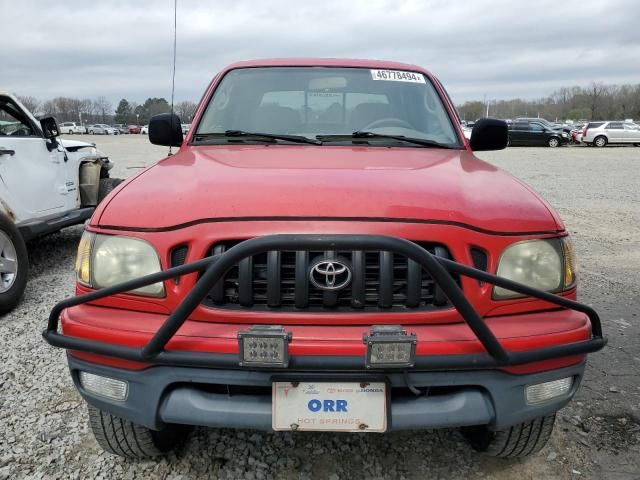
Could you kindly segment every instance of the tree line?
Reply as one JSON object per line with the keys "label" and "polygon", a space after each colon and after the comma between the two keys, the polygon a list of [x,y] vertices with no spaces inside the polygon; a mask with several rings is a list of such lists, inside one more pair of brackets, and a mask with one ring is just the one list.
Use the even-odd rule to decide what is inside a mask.
{"label": "tree line", "polygon": [[461,120],[474,120],[487,116],[487,108],[491,117],[507,119],[513,119],[519,117],[540,117],[552,121],[577,120],[611,120],[640,119],[640,84],[630,85],[609,85],[597,82],[593,82],[585,87],[577,86],[560,88],[547,97],[533,100],[513,99],[509,100],[469,101],[457,107]]}
{"label": "tree line", "polygon": [[[18,96],[20,100],[26,108],[36,116],[54,116],[58,122],[81,122],[85,124],[105,123],[134,124],[143,125],[148,123],[150,118],[154,115],[171,111],[171,106],[165,98],[149,98],[142,104],[122,99],[114,110],[113,105],[103,96],[92,99],[82,99],[66,97],[57,97],[51,100],[41,101],[31,96]],[[190,123],[195,113],[197,103],[190,101],[181,101],[174,104],[174,110],[180,118],[183,123]]]}

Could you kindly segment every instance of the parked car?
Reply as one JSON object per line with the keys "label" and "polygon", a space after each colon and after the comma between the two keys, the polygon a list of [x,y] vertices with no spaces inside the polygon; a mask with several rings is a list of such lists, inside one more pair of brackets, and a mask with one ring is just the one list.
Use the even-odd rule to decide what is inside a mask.
{"label": "parked car", "polygon": [[603,121],[599,122],[589,122],[583,135],[583,142],[589,145],[594,145],[598,147],[603,147],[609,144],[632,144],[636,146],[640,146],[640,127],[634,123],[627,123],[620,121]]}
{"label": "parked car", "polygon": [[565,144],[570,141],[570,136],[565,132],[557,130],[553,130],[543,123],[537,120],[526,120],[518,119],[509,125],[509,146],[542,146],[557,147]]}
{"label": "parked car", "polygon": [[191,124],[181,124],[181,127],[183,135],[186,135],[191,127]]}
{"label": "parked car", "polygon": [[382,61],[288,59],[244,62],[227,67],[217,76],[204,96],[187,143],[174,113],[152,117],[149,137],[156,145],[179,146],[179,151],[148,168],[108,197],[91,218],[78,249],[76,297],[54,306],[44,338],[53,345],[66,348],[72,380],[87,403],[93,435],[105,451],[129,457],[160,456],[182,442],[190,425],[285,431],[373,432],[460,427],[473,447],[495,457],[522,457],[541,450],[551,435],[557,410],[566,405],[577,391],[585,368],[585,355],[604,347],[600,319],[590,307],[576,303],[575,261],[567,229],[549,205],[519,180],[474,156],[474,151],[504,149],[509,131],[504,121],[486,118],[476,122],[470,142],[463,137],[453,105],[439,81],[421,67]]}
{"label": "parked car", "polygon": [[577,123],[572,126],[575,127],[571,130],[570,134],[572,142],[578,144],[578,143],[582,143],[582,138],[584,131],[585,126],[586,128],[586,123]]}
{"label": "parked car", "polygon": [[103,135],[101,134],[108,135],[115,135],[119,134],[119,131],[113,127],[105,124],[96,124],[88,127],[88,133],[90,134]]}
{"label": "parked car", "polygon": [[59,138],[60,130],[53,116],[37,120],[20,102],[17,97],[7,92],[0,92],[0,207],[0,315],[8,312],[17,305],[25,289],[29,268],[26,241],[83,222],[90,217],[95,207],[121,180],[109,178],[109,171],[113,163],[92,144]]}
{"label": "parked car", "polygon": [[64,122],[59,125],[61,135],[62,134],[85,134],[85,127],[79,123],[73,122]]}
{"label": "parked car", "polygon": [[136,125],[129,125],[128,128],[128,132],[131,134],[140,134],[140,127]]}
{"label": "parked car", "polygon": [[112,127],[117,130],[119,134],[129,134],[129,129],[127,125],[121,124],[116,124]]}
{"label": "parked car", "polygon": [[145,125],[140,128],[140,134],[148,134],[148,130],[149,126],[147,125]]}

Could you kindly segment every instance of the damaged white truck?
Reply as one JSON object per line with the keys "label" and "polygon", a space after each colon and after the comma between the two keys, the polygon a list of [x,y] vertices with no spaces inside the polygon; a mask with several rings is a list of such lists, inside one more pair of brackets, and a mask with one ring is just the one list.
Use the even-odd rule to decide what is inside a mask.
{"label": "damaged white truck", "polygon": [[108,177],[112,164],[94,145],[84,142],[59,139],[60,132],[55,119],[48,117],[37,120],[20,102],[13,94],[0,91],[0,314],[8,312],[18,304],[26,286],[29,267],[26,242],[34,238],[58,231],[65,227],[82,223],[91,216],[96,205],[123,180]]}

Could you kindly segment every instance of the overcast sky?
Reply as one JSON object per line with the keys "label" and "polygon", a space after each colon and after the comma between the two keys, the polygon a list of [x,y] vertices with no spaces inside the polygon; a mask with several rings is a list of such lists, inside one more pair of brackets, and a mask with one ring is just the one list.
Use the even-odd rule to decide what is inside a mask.
{"label": "overcast sky", "polygon": [[[640,0],[521,0],[452,0],[442,1],[326,0],[318,1],[284,0],[252,1],[178,0],[178,34],[176,100],[198,100],[214,74],[226,64],[250,58],[311,56],[371,58],[404,61],[424,66],[440,78],[457,104],[472,99],[538,98],[562,86],[585,85],[594,80],[609,83],[640,83]],[[59,96],[94,98],[102,94],[115,104],[121,97],[140,102],[149,96],[170,97],[173,35],[173,0],[57,0],[0,0],[0,88],[43,99]]]}

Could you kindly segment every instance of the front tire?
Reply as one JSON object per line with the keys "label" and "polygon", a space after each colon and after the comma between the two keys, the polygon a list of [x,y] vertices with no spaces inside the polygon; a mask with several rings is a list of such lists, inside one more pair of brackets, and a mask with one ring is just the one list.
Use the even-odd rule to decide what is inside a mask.
{"label": "front tire", "polygon": [[26,245],[22,236],[19,231],[11,220],[5,216],[0,214],[0,314],[4,314],[14,309],[18,304],[24,292],[27,282],[29,267],[28,257]]}
{"label": "front tire", "polygon": [[604,147],[606,146],[608,142],[606,137],[602,136],[599,136],[595,138],[593,144],[594,145],[597,147]]}
{"label": "front tire", "polygon": [[511,459],[523,458],[536,453],[544,447],[552,434],[555,418],[555,414],[538,418],[500,430],[491,430],[486,426],[480,426],[468,427],[462,430],[464,436],[474,449],[488,456]]}
{"label": "front tire", "polygon": [[145,459],[167,454],[181,445],[187,437],[189,431],[189,427],[178,425],[171,425],[160,431],[156,431],[115,416],[88,404],[89,424],[98,444],[107,452],[124,457],[136,459]]}
{"label": "front tire", "polygon": [[548,146],[552,148],[556,148],[560,146],[560,141],[558,138],[554,137],[548,139]]}
{"label": "front tire", "polygon": [[123,179],[113,178],[102,178],[99,180],[98,199],[98,203],[102,202],[107,195],[116,188],[119,184],[123,182]]}

